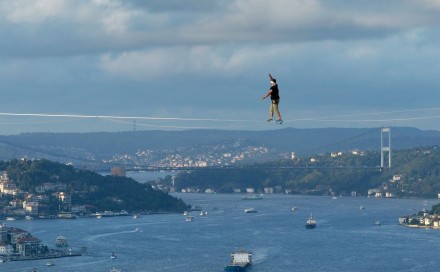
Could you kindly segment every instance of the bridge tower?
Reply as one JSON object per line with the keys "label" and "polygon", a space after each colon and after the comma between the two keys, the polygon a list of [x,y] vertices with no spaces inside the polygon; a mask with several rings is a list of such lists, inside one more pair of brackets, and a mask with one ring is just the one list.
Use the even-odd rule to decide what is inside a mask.
{"label": "bridge tower", "polygon": [[[391,168],[391,128],[389,127],[383,127],[381,130],[381,168],[384,168],[384,161],[385,153],[388,152],[388,168]],[[387,139],[388,140],[388,144],[384,146],[384,141],[385,143]]]}

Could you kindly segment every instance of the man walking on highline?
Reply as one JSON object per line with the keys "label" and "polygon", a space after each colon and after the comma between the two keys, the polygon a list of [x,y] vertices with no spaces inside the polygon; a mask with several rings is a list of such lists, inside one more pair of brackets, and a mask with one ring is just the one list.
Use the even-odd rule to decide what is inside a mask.
{"label": "man walking on highline", "polygon": [[271,98],[270,113],[269,119],[266,121],[270,122],[274,120],[273,119],[274,113],[276,113],[278,117],[278,120],[275,120],[280,124],[284,123],[283,122],[281,115],[279,111],[278,106],[280,99],[278,86],[276,82],[276,79],[272,77],[272,76],[269,72],[270,84],[271,82],[271,87],[267,94],[266,95],[262,97],[262,101],[270,95]]}

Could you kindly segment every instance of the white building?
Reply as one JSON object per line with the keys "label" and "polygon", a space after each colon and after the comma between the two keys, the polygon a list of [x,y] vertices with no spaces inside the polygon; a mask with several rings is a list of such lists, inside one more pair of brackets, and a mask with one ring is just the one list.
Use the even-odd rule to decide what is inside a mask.
{"label": "white building", "polygon": [[9,244],[5,244],[7,243],[0,242],[0,255],[11,255],[13,252],[13,247]]}

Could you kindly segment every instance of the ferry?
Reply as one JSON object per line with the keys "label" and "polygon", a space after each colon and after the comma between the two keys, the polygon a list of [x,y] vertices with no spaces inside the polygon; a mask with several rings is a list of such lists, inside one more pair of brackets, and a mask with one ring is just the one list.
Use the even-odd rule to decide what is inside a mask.
{"label": "ferry", "polygon": [[58,236],[56,239],[55,243],[57,247],[66,247],[68,246],[67,239],[63,236]]}
{"label": "ferry", "polygon": [[241,250],[242,251],[238,251],[231,254],[231,260],[230,264],[225,267],[223,271],[234,271],[236,272],[247,271],[251,268],[252,264],[252,253],[247,251]]}
{"label": "ferry", "polygon": [[312,214],[307,221],[306,224],[306,228],[308,229],[312,229],[316,227],[316,221],[312,216]]}
{"label": "ferry", "polygon": [[254,195],[247,195],[242,197],[242,200],[261,200],[263,199],[262,195],[258,195],[252,194]]}

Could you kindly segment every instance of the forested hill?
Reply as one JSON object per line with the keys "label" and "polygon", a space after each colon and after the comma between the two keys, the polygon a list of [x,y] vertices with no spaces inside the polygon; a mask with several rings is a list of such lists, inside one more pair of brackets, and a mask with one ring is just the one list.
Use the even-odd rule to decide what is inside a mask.
{"label": "forested hill", "polygon": [[[47,191],[43,193],[37,193],[37,187],[47,183],[58,184],[65,185],[64,193],[71,196],[71,205],[86,205],[90,210],[90,212],[108,210],[115,211],[126,210],[132,212],[181,212],[188,208],[184,202],[163,192],[152,189],[150,185],[146,184],[141,184],[130,178],[109,176],[103,176],[91,171],[77,169],[71,166],[44,160],[22,160],[0,161],[0,171],[6,171],[8,178],[21,190],[35,195],[40,194],[49,196],[49,200],[53,195],[54,191]],[[58,210],[58,206],[64,203],[51,203],[56,204],[56,210]],[[69,209],[68,204],[62,208]],[[53,201],[57,202],[58,198]]]}
{"label": "forested hill", "polygon": [[[378,150],[380,146],[380,128],[325,128],[307,129],[285,128],[260,131],[228,130],[195,130],[173,131],[138,131],[116,132],[82,133],[25,133],[18,135],[0,136],[0,159],[7,160],[14,158],[29,157],[41,157],[45,154],[34,151],[41,150],[47,152],[97,160],[117,154],[133,154],[140,150],[175,150],[187,147],[194,148],[197,153],[204,153],[207,149],[222,146],[264,146],[274,150],[279,153],[294,152],[300,156],[340,150],[360,149],[365,150]],[[415,128],[401,127],[392,127],[392,149],[399,149],[423,146],[440,145],[440,132],[421,130]]]}
{"label": "forested hill", "polygon": [[248,188],[253,188],[258,192],[263,192],[264,188],[272,188],[279,193],[289,192],[298,194],[335,195],[351,195],[353,191],[358,195],[376,195],[396,197],[423,197],[436,198],[440,190],[440,148],[435,146],[423,148],[415,148],[396,151],[392,152],[392,168],[380,168],[380,152],[363,152],[354,154],[350,152],[340,153],[326,153],[318,155],[296,158],[292,160],[283,160],[271,163],[258,164],[240,169],[217,169],[180,173],[175,180],[179,190],[188,188],[202,190],[211,189],[220,192],[233,192],[233,189],[239,189],[243,192]]}

